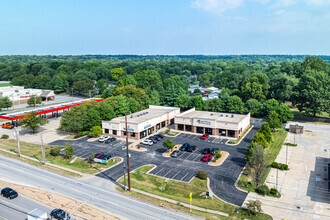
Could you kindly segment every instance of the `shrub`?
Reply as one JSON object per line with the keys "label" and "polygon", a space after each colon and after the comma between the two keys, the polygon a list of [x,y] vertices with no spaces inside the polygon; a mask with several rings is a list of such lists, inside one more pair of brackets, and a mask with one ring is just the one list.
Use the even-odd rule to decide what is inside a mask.
{"label": "shrub", "polygon": [[79,134],[75,137],[81,137],[87,135],[89,135],[90,132],[88,131],[85,131],[78,133]]}
{"label": "shrub", "polygon": [[165,134],[169,134],[171,131],[170,127],[169,129],[168,127],[165,131]]}
{"label": "shrub", "polygon": [[90,135],[92,135],[94,137],[100,136],[102,134],[102,130],[101,126],[95,126],[91,128],[90,131]]}
{"label": "shrub", "polygon": [[8,139],[9,137],[9,135],[5,134],[4,134],[0,137],[3,139]]}
{"label": "shrub", "polygon": [[215,153],[215,158],[218,159],[222,157],[220,156],[222,156],[220,151],[218,150],[216,150]]}
{"label": "shrub", "polygon": [[277,162],[273,162],[271,165],[271,167],[276,168],[278,168],[278,163]]}
{"label": "shrub", "polygon": [[281,164],[280,169],[280,170],[284,171],[282,170],[288,170],[288,165],[284,164]]}
{"label": "shrub", "polygon": [[58,156],[60,152],[60,149],[58,148],[51,148],[50,153],[52,156]]}
{"label": "shrub", "polygon": [[278,193],[277,189],[275,188],[271,188],[269,193],[274,196],[276,196]]}
{"label": "shrub", "polygon": [[259,194],[263,195],[267,195],[269,192],[269,188],[265,185],[261,185],[263,186],[259,186],[255,191]]}
{"label": "shrub", "polygon": [[202,171],[198,171],[197,176],[199,178],[203,180],[206,180],[208,176],[208,174],[206,172]]}
{"label": "shrub", "polygon": [[95,158],[94,155],[94,153],[92,151],[91,154],[90,161],[93,162]]}
{"label": "shrub", "polygon": [[71,158],[71,157],[74,153],[74,149],[72,145],[70,145],[66,144],[65,147],[65,151],[64,158],[69,159],[67,158]]}

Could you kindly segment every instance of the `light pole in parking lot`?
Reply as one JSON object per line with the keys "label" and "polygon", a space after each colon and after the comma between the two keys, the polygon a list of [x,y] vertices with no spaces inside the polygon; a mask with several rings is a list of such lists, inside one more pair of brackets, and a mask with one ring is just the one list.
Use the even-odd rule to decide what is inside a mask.
{"label": "light pole in parking lot", "polygon": [[126,130],[125,128],[126,134],[126,143],[127,159],[127,165],[128,181],[128,189],[129,193],[131,191],[130,176],[129,160],[128,142],[128,132],[127,119],[127,115],[125,112],[125,124]]}

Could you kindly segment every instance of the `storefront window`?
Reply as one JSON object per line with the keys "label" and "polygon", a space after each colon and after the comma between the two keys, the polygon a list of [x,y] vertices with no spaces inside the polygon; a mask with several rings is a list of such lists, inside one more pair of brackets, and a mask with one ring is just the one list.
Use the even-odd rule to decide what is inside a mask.
{"label": "storefront window", "polygon": [[199,133],[203,134],[204,132],[204,128],[202,127],[197,127],[197,133]]}
{"label": "storefront window", "polygon": [[192,126],[190,125],[185,125],[185,131],[192,131]]}
{"label": "storefront window", "polygon": [[165,122],[164,120],[161,124],[162,128],[165,127]]}
{"label": "storefront window", "polygon": [[117,135],[117,130],[113,130],[113,135]]}
{"label": "storefront window", "polygon": [[178,130],[184,130],[184,125],[182,124],[178,124]]}
{"label": "storefront window", "polygon": [[109,134],[109,129],[105,129],[104,132],[105,133]]}
{"label": "storefront window", "polygon": [[212,128],[205,128],[205,133],[211,135],[213,135]]}
{"label": "storefront window", "polygon": [[130,135],[131,137],[135,137],[135,133],[133,132],[131,132]]}
{"label": "storefront window", "polygon": [[226,136],[226,130],[222,129],[219,129],[219,135],[222,136]]}

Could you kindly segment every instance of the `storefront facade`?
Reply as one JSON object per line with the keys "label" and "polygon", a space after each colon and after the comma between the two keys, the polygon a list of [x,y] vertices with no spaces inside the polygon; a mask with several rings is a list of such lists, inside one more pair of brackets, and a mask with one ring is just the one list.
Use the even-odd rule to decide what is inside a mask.
{"label": "storefront facade", "polygon": [[250,125],[250,113],[245,115],[241,114],[224,113],[201,111],[197,111],[193,108],[176,116],[175,119],[175,129],[178,130],[184,131],[201,134],[205,134],[235,138],[239,138],[245,131]]}
{"label": "storefront facade", "polygon": [[[176,115],[180,114],[180,108],[170,107],[156,106],[150,105],[148,109],[128,115],[127,118],[128,123],[127,124],[128,138],[131,139],[139,140],[153,134],[162,128],[174,123],[174,119]],[[120,117],[107,121],[102,121],[102,125],[103,135],[119,137],[125,137],[126,135],[125,117]]]}

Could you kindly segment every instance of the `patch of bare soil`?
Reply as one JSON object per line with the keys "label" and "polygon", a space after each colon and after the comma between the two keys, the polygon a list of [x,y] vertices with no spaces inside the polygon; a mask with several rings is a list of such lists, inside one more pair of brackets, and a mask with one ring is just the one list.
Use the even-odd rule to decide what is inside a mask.
{"label": "patch of bare soil", "polygon": [[165,156],[163,157],[170,157],[171,153],[176,150],[180,150],[178,149],[183,145],[175,145],[173,149],[171,149],[161,155]]}
{"label": "patch of bare soil", "polygon": [[47,206],[53,208],[60,208],[66,211],[73,217],[76,219],[86,219],[101,220],[116,219],[115,214],[111,214],[105,210],[100,209],[98,208],[66,196],[45,190],[37,188],[11,183],[6,181],[0,180],[0,187],[9,187],[13,189],[19,193],[19,194],[34,200]]}
{"label": "patch of bare soil", "polygon": [[142,147],[138,148],[139,147],[130,145],[128,148],[129,150],[140,151],[147,151],[147,149]]}
{"label": "patch of bare soil", "polygon": [[226,159],[229,155],[229,153],[224,151],[221,151],[221,155],[222,155],[219,159],[214,162],[209,162],[209,165],[214,166],[220,166]]}
{"label": "patch of bare soil", "polygon": [[86,141],[91,142],[95,141],[99,139],[98,137],[93,138],[95,137],[91,138],[90,138]]}

